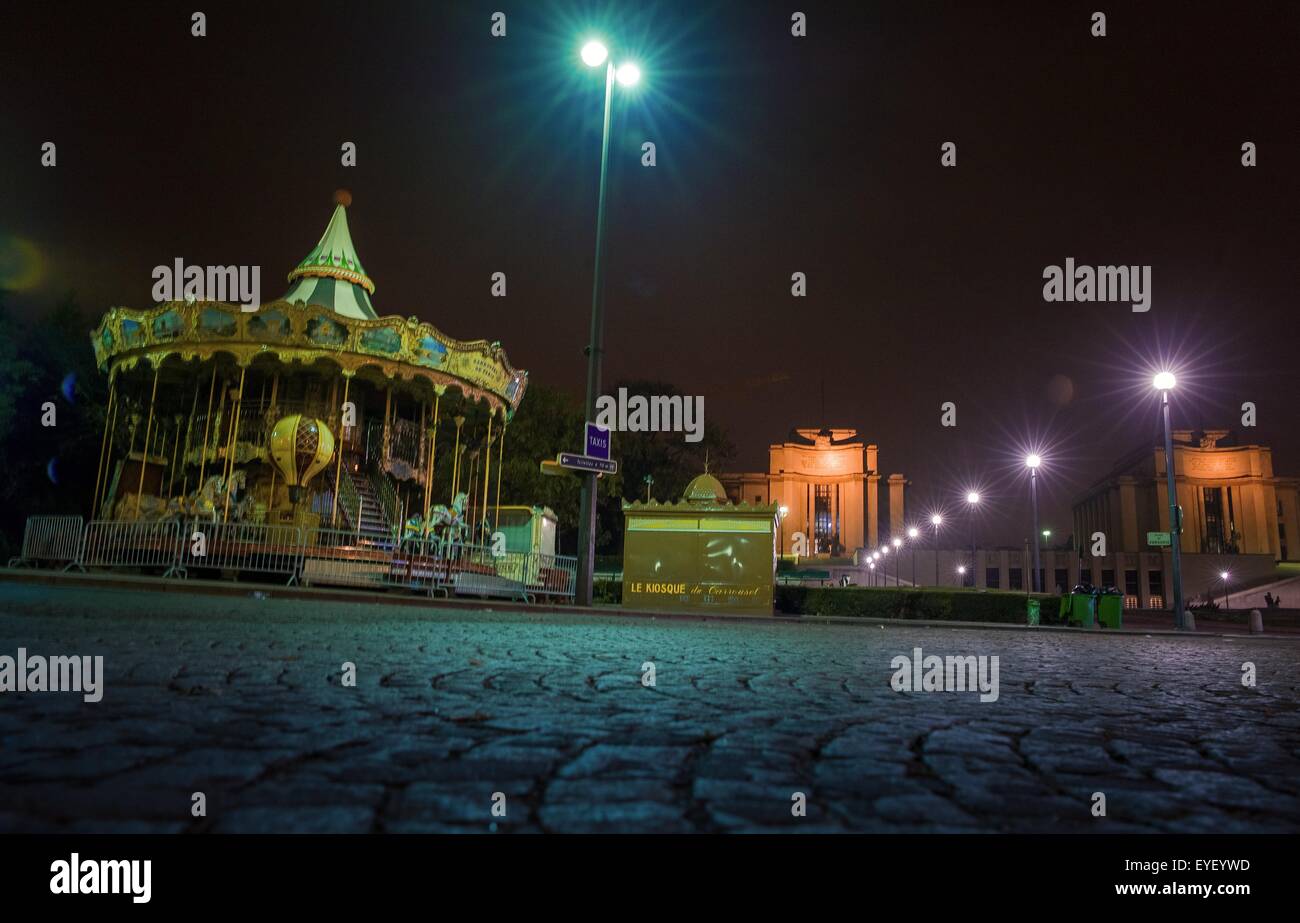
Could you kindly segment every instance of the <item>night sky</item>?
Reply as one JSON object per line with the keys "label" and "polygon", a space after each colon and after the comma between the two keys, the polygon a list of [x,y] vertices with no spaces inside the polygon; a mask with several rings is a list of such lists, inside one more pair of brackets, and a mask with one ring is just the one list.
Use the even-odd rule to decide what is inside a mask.
{"label": "night sky", "polygon": [[[201,3],[182,5],[10,3],[0,57],[0,239],[33,243],[45,262],[40,282],[9,297],[11,311],[42,312],[69,289],[88,307],[149,306],[154,265],[260,264],[264,301],[283,294],[285,274],[312,248],[328,220],[336,187],[351,189],[350,227],[380,314],[417,315],[458,338],[499,340],[534,382],[583,392],[604,79],[576,57],[582,40],[597,35],[643,68],[642,85],[616,94],[610,173],[606,379],[658,379],[705,398],[706,416],[728,429],[739,450],[734,469],[766,470],[767,446],[796,426],[851,426],[879,445],[882,471],[912,478],[912,512],[949,504],[976,483],[988,494],[987,539],[1018,545],[1028,531],[1023,449],[1045,450],[1043,526],[1066,534],[1070,499],[1132,448],[1156,441],[1157,409],[1149,373],[1165,359],[1180,373],[1175,426],[1238,427],[1244,400],[1257,403],[1259,424],[1246,440],[1271,445],[1279,474],[1300,474],[1300,333],[1296,305],[1300,203],[1298,116],[1300,3],[1269,3],[606,3]],[[1044,303],[1043,267],[1076,263],[1152,265],[1153,305]],[[790,13],[808,13],[808,37],[790,36]],[[58,167],[40,166],[41,142],[58,143]],[[940,168],[941,142],[958,144],[958,166]],[[208,37],[190,37],[193,9],[207,13]],[[1092,10],[1108,13],[1106,38],[1090,36]],[[942,402],[957,402],[958,427],[940,427]],[[808,274],[808,298],[790,296],[792,272]],[[342,142],[358,144],[358,167],[340,166]],[[490,276],[507,273],[508,297],[490,297]],[[490,36],[492,11],[507,13],[507,37]],[[640,166],[642,141],[657,144],[657,167]],[[1258,167],[1241,166],[1242,142],[1258,145]]]}

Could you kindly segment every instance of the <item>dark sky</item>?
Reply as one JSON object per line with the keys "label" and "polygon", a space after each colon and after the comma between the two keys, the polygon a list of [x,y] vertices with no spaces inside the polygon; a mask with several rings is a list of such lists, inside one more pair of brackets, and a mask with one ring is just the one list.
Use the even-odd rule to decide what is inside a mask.
{"label": "dark sky", "polygon": [[[590,293],[603,79],[576,58],[582,38],[597,33],[645,71],[641,87],[616,94],[609,201],[607,378],[655,378],[704,397],[706,414],[731,432],[746,471],[766,468],[766,447],[796,425],[854,426],[880,447],[881,469],[911,477],[913,509],[951,503],[972,483],[989,494],[988,538],[1017,544],[1028,530],[1022,447],[1045,447],[1043,523],[1066,533],[1070,498],[1130,449],[1155,439],[1157,404],[1144,383],[1164,358],[1181,372],[1175,425],[1236,427],[1244,400],[1258,404],[1259,426],[1247,438],[1273,446],[1280,473],[1300,474],[1300,326],[1297,322],[1299,3],[1267,3],[655,3],[205,3],[193,4],[8,4],[0,65],[0,239],[31,241],[46,262],[42,283],[10,299],[20,310],[41,311],[69,288],[86,304],[148,306],[155,264],[260,264],[266,300],[320,236],[337,186],[352,189],[351,229],[381,314],[418,315],[457,337],[498,339],[535,381],[582,393]],[[1045,304],[1042,270],[1069,257],[1082,264],[1152,265],[1152,310],[1135,314],[1127,304]],[[791,10],[808,13],[808,38],[790,36]],[[958,167],[940,168],[940,143],[958,143]],[[208,37],[190,37],[190,11],[207,13]],[[489,297],[490,275],[507,272],[508,298]],[[58,143],[58,167],[40,167],[40,144]],[[808,298],[790,297],[793,271],[808,273]],[[1108,12],[1107,37],[1090,36],[1090,13]],[[342,142],[358,144],[358,167],[339,166]],[[1257,143],[1259,167],[1241,167],[1241,143]],[[940,427],[942,402],[957,403],[958,427]],[[492,11],[507,13],[507,37],[490,37]],[[640,166],[642,141],[656,142],[658,166]]]}

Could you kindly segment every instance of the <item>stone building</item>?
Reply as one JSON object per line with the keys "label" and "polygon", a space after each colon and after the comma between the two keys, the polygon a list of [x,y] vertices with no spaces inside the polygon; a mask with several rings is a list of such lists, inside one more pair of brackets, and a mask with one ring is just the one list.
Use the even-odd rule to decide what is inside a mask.
{"label": "stone building", "polygon": [[[1229,430],[1209,430],[1197,433],[1184,429],[1173,433],[1177,500],[1184,513],[1180,549],[1187,554],[1232,555],[1265,555],[1276,561],[1300,561],[1300,512],[1297,501],[1300,478],[1275,476],[1270,447],[1236,443]],[[1104,532],[1109,552],[1137,553],[1155,550],[1147,545],[1147,533],[1170,531],[1164,447],[1142,447],[1117,463],[1111,472],[1094,484],[1073,506],[1074,533],[1081,547],[1086,547],[1092,535]]]}
{"label": "stone building", "polygon": [[[731,502],[775,505],[781,512],[779,550],[788,553],[794,550],[795,535],[805,536],[809,556],[847,555],[864,546],[874,547],[879,541],[879,491],[878,446],[865,443],[852,428],[795,428],[784,442],[770,445],[768,472],[723,474],[718,476]],[[905,478],[901,473],[888,476],[891,535],[903,532]]]}

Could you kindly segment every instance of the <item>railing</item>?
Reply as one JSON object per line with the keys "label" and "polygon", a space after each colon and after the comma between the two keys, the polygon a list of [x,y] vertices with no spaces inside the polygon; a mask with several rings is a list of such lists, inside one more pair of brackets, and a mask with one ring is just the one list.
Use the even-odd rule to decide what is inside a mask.
{"label": "railing", "polygon": [[303,546],[301,530],[295,526],[265,524],[193,522],[185,534],[180,564],[183,569],[203,567],[247,572],[284,575],[288,584],[296,582],[302,564]]}
{"label": "railing", "polygon": [[524,552],[493,553],[489,546],[453,544],[445,546],[432,539],[409,539],[398,546],[366,544],[351,530],[323,528],[306,529],[278,524],[162,521],[156,522],[97,520],[82,524],[79,517],[30,517],[25,532],[23,563],[38,565],[45,563],[98,568],[160,569],[164,576],[186,577],[191,570],[208,569],[225,573],[279,574],[287,583],[320,584],[385,589],[394,587],[434,594],[513,598],[529,601],[537,597],[573,599],[576,582],[576,558]]}
{"label": "railing", "polygon": [[164,569],[164,576],[183,575],[183,569],[180,564],[182,533],[181,522],[156,522],[96,520],[87,523],[81,554],[77,563],[84,567],[155,567]]}
{"label": "railing", "polygon": [[[361,505],[361,500],[349,473],[337,471],[338,479],[338,506],[344,517],[345,521],[351,522],[355,532],[359,534],[361,523],[360,509]],[[347,464],[346,457],[343,464]]]}
{"label": "railing", "polygon": [[387,475],[381,471],[370,474],[369,481],[378,501],[387,526],[391,529],[401,521],[401,512],[395,490],[391,480]]}
{"label": "railing", "polygon": [[401,476],[418,475],[424,470],[428,437],[423,433],[418,422],[393,418],[385,425],[384,420],[373,420],[368,424],[366,442],[366,462],[384,470],[397,470]]}
{"label": "railing", "polygon": [[308,532],[303,550],[301,581],[303,585],[320,584],[374,587],[383,587],[388,585],[392,568],[392,553],[389,549],[360,545],[352,530],[314,529]]}
{"label": "railing", "polygon": [[25,525],[21,557],[10,559],[9,566],[35,566],[40,562],[48,562],[69,567],[75,566],[79,559],[85,519],[79,515],[30,516]]}

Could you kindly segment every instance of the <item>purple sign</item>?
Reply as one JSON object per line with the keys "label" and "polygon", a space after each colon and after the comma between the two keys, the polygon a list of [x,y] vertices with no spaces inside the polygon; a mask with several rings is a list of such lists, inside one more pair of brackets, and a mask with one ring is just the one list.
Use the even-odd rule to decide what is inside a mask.
{"label": "purple sign", "polygon": [[592,422],[586,422],[586,447],[585,456],[609,461],[610,455],[610,431]]}

